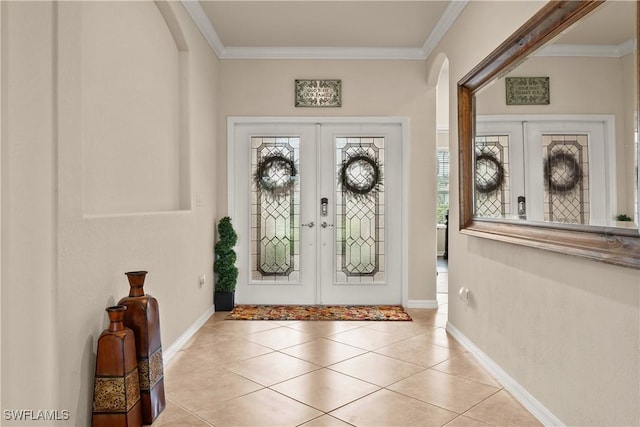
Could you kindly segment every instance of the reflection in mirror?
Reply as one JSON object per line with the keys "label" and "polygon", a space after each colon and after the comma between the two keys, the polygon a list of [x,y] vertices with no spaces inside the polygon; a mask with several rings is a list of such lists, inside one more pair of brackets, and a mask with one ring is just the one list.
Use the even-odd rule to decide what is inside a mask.
{"label": "reflection in mirror", "polygon": [[632,228],[638,229],[638,205],[636,104],[636,2],[607,1],[567,29],[517,67],[476,93],[474,216],[569,224]]}
{"label": "reflection in mirror", "polygon": [[621,266],[640,269],[640,233],[638,229],[638,56],[636,52],[638,29],[638,2],[557,0],[547,3],[541,9],[458,82],[459,181],[460,185],[459,210],[460,230],[463,234],[577,256]]}

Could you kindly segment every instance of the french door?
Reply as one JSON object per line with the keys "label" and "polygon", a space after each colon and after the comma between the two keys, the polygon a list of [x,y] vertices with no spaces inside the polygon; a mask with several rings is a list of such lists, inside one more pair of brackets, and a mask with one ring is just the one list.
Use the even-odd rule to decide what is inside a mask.
{"label": "french door", "polygon": [[[534,116],[480,116],[476,124],[476,182],[475,208],[477,216],[496,217],[577,224],[607,225],[613,216],[615,201],[615,154],[611,143],[614,139],[611,134],[614,124],[609,116],[544,116],[539,118]],[[499,175],[501,183],[491,187]]]}
{"label": "french door", "polygon": [[235,301],[246,304],[398,304],[402,302],[402,138],[401,124],[362,124],[272,123],[250,124],[239,123],[234,126],[232,166],[234,224],[239,236],[237,248],[239,275]]}

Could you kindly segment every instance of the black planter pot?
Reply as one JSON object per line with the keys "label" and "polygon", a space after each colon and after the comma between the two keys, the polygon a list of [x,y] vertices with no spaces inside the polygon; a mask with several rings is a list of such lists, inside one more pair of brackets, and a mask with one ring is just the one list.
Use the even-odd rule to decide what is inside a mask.
{"label": "black planter pot", "polygon": [[216,312],[221,311],[232,311],[234,307],[234,300],[235,292],[226,292],[214,291],[214,303]]}

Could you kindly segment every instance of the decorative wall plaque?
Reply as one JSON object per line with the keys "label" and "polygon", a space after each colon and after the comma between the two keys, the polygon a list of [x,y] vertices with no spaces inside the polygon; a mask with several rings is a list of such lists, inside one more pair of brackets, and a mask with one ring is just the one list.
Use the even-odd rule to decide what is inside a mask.
{"label": "decorative wall plaque", "polygon": [[295,107],[341,107],[341,80],[295,80]]}
{"label": "decorative wall plaque", "polygon": [[549,77],[506,77],[506,105],[546,105],[550,104],[550,100]]}

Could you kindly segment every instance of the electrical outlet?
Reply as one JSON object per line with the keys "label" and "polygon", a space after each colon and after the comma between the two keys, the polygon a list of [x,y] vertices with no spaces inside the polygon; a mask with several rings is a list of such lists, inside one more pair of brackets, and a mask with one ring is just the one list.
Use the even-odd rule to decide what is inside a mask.
{"label": "electrical outlet", "polygon": [[469,289],[465,287],[461,287],[459,290],[459,296],[460,300],[468,304],[470,291]]}

